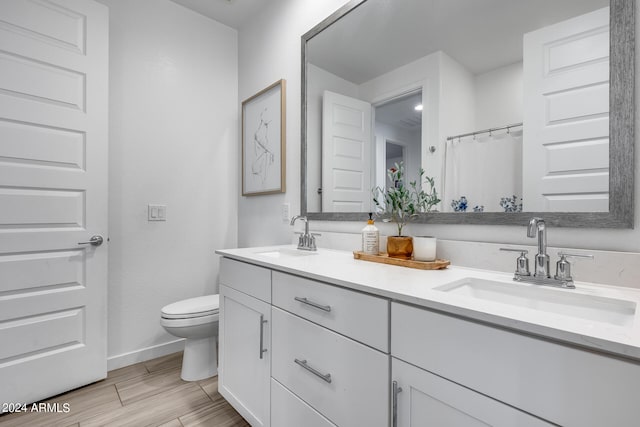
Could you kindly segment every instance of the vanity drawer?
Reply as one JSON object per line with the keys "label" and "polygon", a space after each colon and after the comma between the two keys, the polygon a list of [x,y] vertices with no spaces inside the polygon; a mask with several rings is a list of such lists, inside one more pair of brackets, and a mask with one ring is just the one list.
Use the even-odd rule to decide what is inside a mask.
{"label": "vanity drawer", "polygon": [[332,423],[288,390],[278,382],[272,378],[271,381],[271,425],[275,427],[337,427]]}
{"label": "vanity drawer", "polygon": [[272,377],[282,384],[332,422],[342,427],[379,426],[388,426],[389,418],[389,356],[277,308],[272,307]]}
{"label": "vanity drawer", "polygon": [[316,323],[387,353],[389,349],[389,302],[385,299],[364,294],[292,275],[273,271],[273,305]]}
{"label": "vanity drawer", "polygon": [[220,267],[219,280],[221,284],[252,296],[268,303],[271,303],[271,270],[269,269],[238,261],[223,257],[220,261]]}
{"label": "vanity drawer", "polygon": [[391,324],[392,334],[391,351],[393,356],[512,406],[559,425],[588,427],[637,425],[640,414],[638,399],[640,395],[640,364],[491,326],[395,302],[391,304],[392,315]]}

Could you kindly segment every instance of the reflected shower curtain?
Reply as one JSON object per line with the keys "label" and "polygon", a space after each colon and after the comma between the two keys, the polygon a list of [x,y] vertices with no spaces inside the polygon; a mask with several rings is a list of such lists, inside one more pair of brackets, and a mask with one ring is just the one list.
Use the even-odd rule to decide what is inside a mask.
{"label": "reflected shower curtain", "polygon": [[445,181],[443,203],[443,211],[448,212],[454,211],[451,205],[452,200],[459,200],[465,196],[468,204],[467,212],[473,212],[475,206],[484,206],[484,212],[505,212],[500,205],[500,198],[517,196],[519,200],[522,196],[522,130],[490,136],[485,135],[447,141],[445,156]]}

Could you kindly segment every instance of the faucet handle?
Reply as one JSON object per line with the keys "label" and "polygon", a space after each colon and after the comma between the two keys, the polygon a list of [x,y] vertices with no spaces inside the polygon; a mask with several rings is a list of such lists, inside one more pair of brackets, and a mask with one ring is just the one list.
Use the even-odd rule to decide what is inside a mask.
{"label": "faucet handle", "polygon": [[527,258],[528,250],[524,249],[500,248],[500,251],[515,252],[519,252],[520,254],[516,261],[516,267],[515,276],[530,276],[529,263],[529,259]]}
{"label": "faucet handle", "polygon": [[590,254],[577,254],[560,251],[559,253],[558,251],[558,256],[562,258],[583,258],[594,259],[594,255]]}
{"label": "faucet handle", "polygon": [[528,249],[507,248],[506,248],[499,248],[500,251],[517,252],[522,253],[520,254],[525,255],[529,253]]}
{"label": "faucet handle", "polygon": [[556,273],[554,277],[557,280],[561,280],[569,282],[573,281],[571,274],[571,263],[566,258],[583,258],[594,259],[594,256],[590,254],[585,255],[581,254],[576,254],[559,251],[557,255],[561,258],[556,264]]}

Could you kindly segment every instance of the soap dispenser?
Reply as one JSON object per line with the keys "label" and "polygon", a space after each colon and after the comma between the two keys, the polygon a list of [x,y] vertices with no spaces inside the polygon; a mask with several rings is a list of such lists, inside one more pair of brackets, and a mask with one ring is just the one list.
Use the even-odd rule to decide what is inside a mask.
{"label": "soap dispenser", "polygon": [[362,251],[366,254],[379,255],[379,231],[377,227],[375,227],[373,218],[372,217],[372,213],[369,213],[369,219],[367,225],[363,228],[362,233]]}

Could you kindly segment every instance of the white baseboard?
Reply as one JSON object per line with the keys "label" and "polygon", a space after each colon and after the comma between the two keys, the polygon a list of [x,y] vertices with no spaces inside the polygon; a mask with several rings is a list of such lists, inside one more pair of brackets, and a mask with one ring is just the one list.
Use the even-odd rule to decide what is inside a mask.
{"label": "white baseboard", "polygon": [[184,350],[184,338],[166,343],[160,344],[113,356],[107,358],[107,370],[109,371],[152,359]]}

